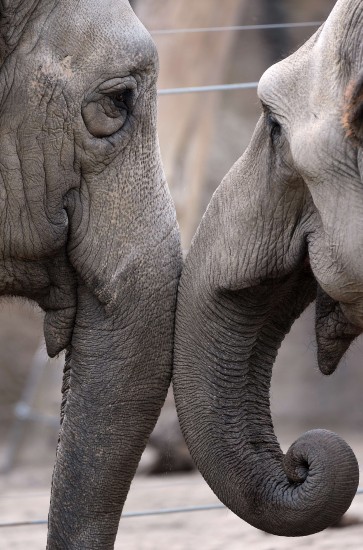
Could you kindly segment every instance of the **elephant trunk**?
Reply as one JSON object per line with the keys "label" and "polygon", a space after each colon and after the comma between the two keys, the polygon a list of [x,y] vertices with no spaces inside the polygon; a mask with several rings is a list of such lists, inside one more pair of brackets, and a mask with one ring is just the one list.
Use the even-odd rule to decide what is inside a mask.
{"label": "elephant trunk", "polygon": [[[113,171],[103,185],[95,186],[90,178],[85,182],[81,193],[72,191],[66,200],[69,225],[68,256],[78,280],[75,321],[67,354],[63,385],[62,420],[53,479],[49,522],[48,549],[55,550],[67,548],[112,550],[124,502],[143,450],[158,417],[170,383],[172,360],[176,295],[181,265],[179,234],[174,211],[157,153],[149,170],[135,166],[129,181],[144,181],[123,195],[118,191],[122,183],[122,172]],[[87,192],[93,196],[88,200]]]}
{"label": "elephant trunk", "polygon": [[195,269],[196,262],[192,252],[184,269],[179,290],[173,382],[178,413],[185,438],[193,458],[205,479],[221,500],[235,513],[253,526],[276,535],[291,536],[303,536],[317,532],[336,522],[348,508],[354,496],[358,482],[358,464],[350,447],[337,435],[324,430],[315,430],[306,433],[293,444],[284,457],[274,433],[270,412],[269,394],[272,366],[282,341],[294,321],[313,299],[316,292],[316,284],[310,270],[303,266],[288,277],[241,290],[223,290],[206,283],[200,269]]}
{"label": "elephant trunk", "polygon": [[[64,549],[63,540],[67,540],[72,548],[92,548],[113,549],[121,512],[131,482],[150,433],[156,422],[170,382],[174,303],[177,279],[168,279],[168,292],[159,284],[153,287],[153,294],[148,296],[140,294],[127,297],[127,310],[110,318],[105,309],[85,286],[80,285],[78,292],[78,311],[71,344],[68,348],[63,387],[62,422],[53,481],[49,521],[48,550]],[[139,300],[143,303],[143,316],[138,311]]]}

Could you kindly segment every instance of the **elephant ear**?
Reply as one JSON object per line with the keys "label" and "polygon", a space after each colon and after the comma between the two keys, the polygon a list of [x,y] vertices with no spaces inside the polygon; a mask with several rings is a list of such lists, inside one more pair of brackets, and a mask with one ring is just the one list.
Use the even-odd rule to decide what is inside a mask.
{"label": "elephant ear", "polygon": [[361,71],[357,80],[353,81],[347,88],[343,118],[343,124],[346,130],[348,137],[353,138],[361,147],[363,144],[363,71]]}

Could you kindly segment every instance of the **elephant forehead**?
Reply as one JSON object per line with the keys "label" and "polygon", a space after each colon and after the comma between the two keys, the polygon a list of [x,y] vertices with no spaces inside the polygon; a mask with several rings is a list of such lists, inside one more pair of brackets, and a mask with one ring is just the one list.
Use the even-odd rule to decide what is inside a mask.
{"label": "elephant forehead", "polygon": [[[296,70],[292,58],[289,58],[276,64],[267,69],[260,79],[258,87],[258,95],[262,102],[266,104],[279,113],[282,107],[281,103],[284,103],[284,99],[294,97],[299,87],[297,78],[301,72]],[[291,103],[290,99],[285,103],[288,107]]]}
{"label": "elephant forehead", "polygon": [[336,104],[341,102],[348,82],[358,74],[362,67],[363,59],[363,44],[361,39],[363,24],[363,3],[359,0],[339,0],[325,23],[320,28],[315,35],[294,54],[268,69],[261,79],[259,86],[259,94],[262,100],[271,106],[284,109],[284,96],[289,98],[286,107],[287,111],[292,110],[294,121],[298,118],[299,111],[305,116],[310,112],[321,113],[329,109],[335,111],[341,106]]}
{"label": "elephant forehead", "polygon": [[275,115],[279,116],[287,121],[291,122],[291,118],[296,120],[299,116],[300,112],[305,113],[306,109],[306,101],[308,97],[310,72],[310,52],[313,45],[313,38],[295,53],[287,58],[272,66],[262,75],[258,87],[258,94],[262,102],[269,106]]}
{"label": "elephant forehead", "polygon": [[83,71],[90,76],[98,74],[103,70],[105,74],[112,73],[117,73],[121,76],[149,65],[155,65],[157,58],[156,50],[150,35],[139,21],[131,9],[128,0],[105,0],[98,2],[92,0],[66,1],[56,6],[48,18],[47,25],[42,26],[36,44],[36,48],[32,50],[32,56],[41,58],[43,67],[51,67],[58,72],[60,77],[63,73],[67,80]]}

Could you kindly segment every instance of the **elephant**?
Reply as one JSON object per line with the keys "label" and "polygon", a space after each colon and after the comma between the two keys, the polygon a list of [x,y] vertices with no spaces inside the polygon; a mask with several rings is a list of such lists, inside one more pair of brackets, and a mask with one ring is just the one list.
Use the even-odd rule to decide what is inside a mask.
{"label": "elephant", "polygon": [[52,484],[47,549],[113,549],[124,501],[141,455],[167,393],[171,377],[176,296],[181,266],[181,247],[175,211],[162,169],[156,126],[156,84],[159,64],[155,45],[126,0],[0,0],[0,295],[20,296],[36,302],[44,311],[44,333],[48,355],[53,357],[66,349],[60,431]]}
{"label": "elephant", "polygon": [[300,49],[265,72],[257,86],[262,112],[248,148],[227,174],[211,200],[194,238],[182,271],[177,302],[173,381],[177,409],[182,430],[193,459],[204,477],[221,501],[245,521],[262,530],[279,536],[305,536],[322,530],[338,521],[348,508],[355,494],[359,478],[358,465],[354,453],[342,438],[328,430],[312,430],[299,437],[284,455],[275,435],[270,409],[270,384],[273,364],[282,341],[296,318],[316,297],[316,327],[318,364],[323,374],[331,374],[352,342],[363,330],[363,56],[363,3],[359,0],[338,0],[326,22]]}

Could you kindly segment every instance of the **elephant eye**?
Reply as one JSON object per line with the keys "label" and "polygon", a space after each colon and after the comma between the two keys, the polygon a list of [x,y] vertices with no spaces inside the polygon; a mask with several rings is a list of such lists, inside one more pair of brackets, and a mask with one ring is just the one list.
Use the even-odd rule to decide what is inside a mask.
{"label": "elephant eye", "polygon": [[123,79],[114,79],[108,82],[104,83],[87,98],[82,107],[82,114],[83,120],[88,130],[94,137],[101,138],[109,137],[122,129],[127,121],[134,107],[136,100],[137,91],[135,82],[130,77],[126,83]]}
{"label": "elephant eye", "polygon": [[263,109],[267,126],[269,130],[270,138],[273,140],[280,136],[282,131],[282,127],[275,117],[272,113],[269,107],[263,102],[261,102],[262,104]]}
{"label": "elephant eye", "polygon": [[121,92],[116,92],[112,94],[109,96],[113,102],[114,105],[117,109],[129,111],[132,107],[132,90],[128,89],[125,90]]}
{"label": "elephant eye", "polygon": [[273,139],[280,136],[281,134],[281,130],[282,130],[281,126],[274,116],[269,112],[268,114],[267,112],[266,118],[269,129],[271,139]]}

